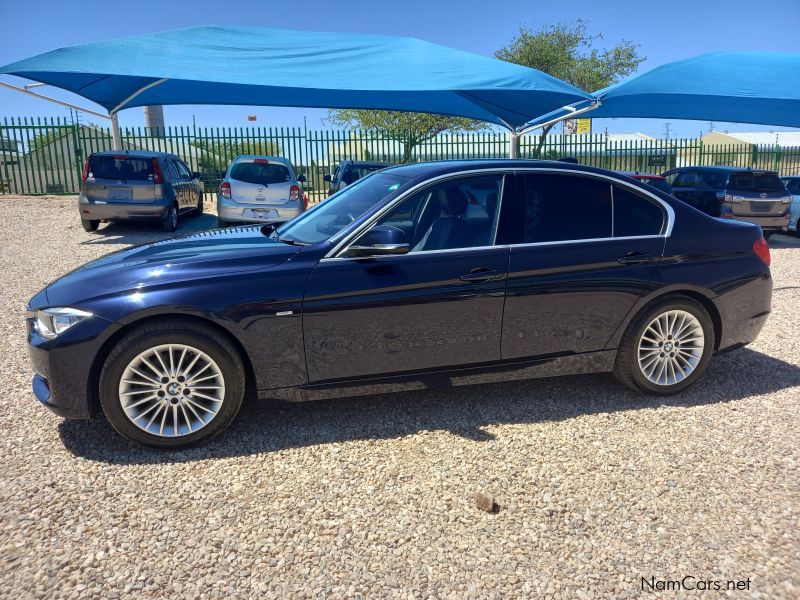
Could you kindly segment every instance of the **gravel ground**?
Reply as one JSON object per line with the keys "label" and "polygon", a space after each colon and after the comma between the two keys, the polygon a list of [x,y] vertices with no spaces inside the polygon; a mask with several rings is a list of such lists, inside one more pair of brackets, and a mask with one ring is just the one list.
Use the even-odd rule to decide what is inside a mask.
{"label": "gravel ground", "polygon": [[[134,448],[116,435],[105,421],[63,421],[38,405],[31,392],[22,318],[24,304],[43,284],[85,261],[130,244],[159,238],[165,235],[145,226],[108,225],[93,235],[81,230],[72,198],[0,199],[5,224],[0,232],[0,317],[3,400],[0,406],[0,595],[7,597],[116,597],[136,593],[142,597],[372,597],[630,597],[642,595],[642,579],[750,580],[750,591],[735,594],[743,597],[792,598],[800,597],[800,415],[800,241],[783,235],[773,238],[774,305],[765,329],[753,346],[716,358],[700,383],[681,396],[658,400],[630,393],[605,374],[293,405],[264,402],[246,406],[234,426],[210,446],[168,455]],[[477,491],[494,495],[500,511],[493,514],[477,510],[472,494]],[[209,215],[182,223],[180,231],[210,226],[215,220]]]}

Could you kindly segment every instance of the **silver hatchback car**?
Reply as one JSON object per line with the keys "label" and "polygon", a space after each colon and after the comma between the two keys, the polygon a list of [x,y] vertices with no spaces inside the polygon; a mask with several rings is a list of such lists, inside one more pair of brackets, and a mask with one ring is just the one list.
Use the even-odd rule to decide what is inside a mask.
{"label": "silver hatchback car", "polygon": [[291,164],[286,158],[267,156],[242,155],[235,158],[231,163],[221,183],[217,200],[219,226],[224,227],[234,223],[277,223],[289,221],[302,213],[306,207],[300,184],[306,180],[304,176],[297,177]]}

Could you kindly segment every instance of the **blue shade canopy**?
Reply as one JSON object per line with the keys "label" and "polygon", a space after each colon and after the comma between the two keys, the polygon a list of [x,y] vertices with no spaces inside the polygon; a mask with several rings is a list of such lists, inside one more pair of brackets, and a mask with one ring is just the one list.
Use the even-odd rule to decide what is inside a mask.
{"label": "blue shade canopy", "polygon": [[621,117],[646,117],[720,121],[800,127],[800,53],[750,52],[716,52],[664,65],[629,80],[593,93],[603,105],[585,115],[594,118]]}
{"label": "blue shade canopy", "polygon": [[265,28],[206,26],[138,36],[59,49],[4,66],[0,71],[69,90],[111,110],[145,105],[220,104],[291,106],[330,108],[360,108],[426,112],[462,116],[517,128],[538,116],[575,101],[589,99],[589,94],[540,71],[412,38],[362,34],[309,32]]}

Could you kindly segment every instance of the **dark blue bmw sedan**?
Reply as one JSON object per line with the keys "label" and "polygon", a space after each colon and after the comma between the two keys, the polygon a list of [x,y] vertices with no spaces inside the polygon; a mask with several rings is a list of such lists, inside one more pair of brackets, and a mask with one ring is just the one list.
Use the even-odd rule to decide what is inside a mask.
{"label": "dark blue bmw sedan", "polygon": [[612,371],[625,386],[650,394],[671,394],[685,389],[699,378],[714,353],[741,347],[755,339],[771,310],[770,252],[758,226],[710,217],[670,196],[623,175],[572,164],[539,161],[497,160],[417,164],[385,169],[363,179],[281,227],[246,227],[205,232],[119,251],[85,265],[47,286],[30,301],[27,318],[36,398],[66,418],[87,418],[102,412],[121,435],[145,446],[178,448],[205,441],[221,433],[234,420],[248,388],[262,397],[302,400],[577,373]]}

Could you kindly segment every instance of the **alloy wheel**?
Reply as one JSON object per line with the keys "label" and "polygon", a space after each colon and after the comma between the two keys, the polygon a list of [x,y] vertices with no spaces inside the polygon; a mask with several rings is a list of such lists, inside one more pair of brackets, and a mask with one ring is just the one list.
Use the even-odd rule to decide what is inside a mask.
{"label": "alloy wheel", "polygon": [[125,414],[132,423],[145,432],[162,437],[178,437],[194,433],[212,421],[220,411],[225,397],[225,381],[219,366],[209,355],[193,347],[182,344],[164,344],[147,349],[132,359],[124,371],[119,383],[119,400]]}
{"label": "alloy wheel", "polygon": [[702,359],[705,346],[705,337],[699,320],[692,313],[682,310],[669,310],[653,318],[644,330],[638,343],[638,362],[641,372],[648,381],[659,386],[671,386],[684,380],[692,374]]}

